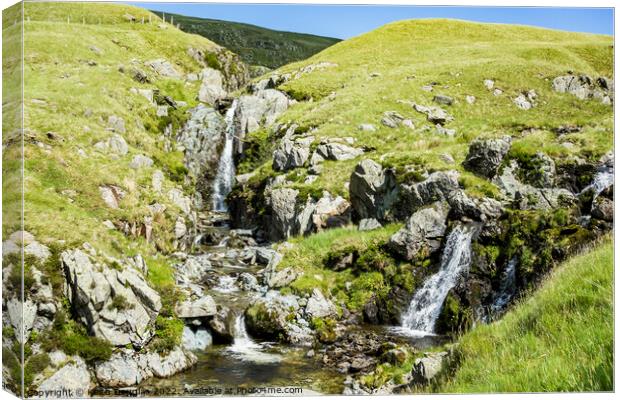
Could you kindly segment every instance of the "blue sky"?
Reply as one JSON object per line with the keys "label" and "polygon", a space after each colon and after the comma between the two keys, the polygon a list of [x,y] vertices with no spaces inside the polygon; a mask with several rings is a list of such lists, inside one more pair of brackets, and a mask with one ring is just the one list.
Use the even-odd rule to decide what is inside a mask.
{"label": "blue sky", "polygon": [[404,19],[427,18],[452,18],[483,22],[504,23],[530,25],[571,31],[607,34],[613,34],[613,9],[609,8],[495,7],[462,7],[384,6],[293,5],[228,4],[138,3],[128,3],[149,9],[186,15],[247,23],[278,30],[307,33],[346,39],[374,29],[387,23]]}

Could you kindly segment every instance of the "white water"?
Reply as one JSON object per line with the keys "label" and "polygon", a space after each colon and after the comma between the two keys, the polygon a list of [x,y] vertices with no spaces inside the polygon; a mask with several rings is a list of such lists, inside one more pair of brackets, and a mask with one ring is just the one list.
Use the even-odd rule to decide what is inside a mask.
{"label": "white water", "polygon": [[494,312],[499,312],[503,310],[514,296],[516,292],[516,267],[518,263],[518,259],[514,256],[508,263],[503,273],[498,295],[491,306],[491,310]]}
{"label": "white water", "polygon": [[221,293],[231,293],[239,290],[236,285],[236,278],[229,275],[224,275],[219,277],[218,285],[212,289]]}
{"label": "white water", "polygon": [[212,195],[213,205],[213,210],[219,212],[227,212],[227,207],[225,200],[232,188],[235,176],[235,169],[233,157],[233,148],[235,135],[236,133],[235,128],[234,117],[237,106],[237,100],[235,99],[225,115],[226,131],[225,145],[221,153],[216,176],[213,183]]}
{"label": "white water", "polygon": [[261,364],[276,363],[281,361],[281,357],[277,355],[262,352],[263,346],[253,341],[246,331],[244,316],[241,314],[236,317],[234,331],[235,329],[233,344],[227,349],[235,356],[243,360]]}
{"label": "white water", "polygon": [[432,333],[444,301],[450,289],[455,286],[460,275],[469,268],[471,257],[471,239],[475,230],[470,226],[456,226],[447,238],[441,260],[441,265],[439,271],[427,279],[422,287],[416,291],[407,311],[402,319],[402,327],[418,337],[422,333]]}
{"label": "white water", "polygon": [[592,183],[582,190],[580,194],[588,191],[593,190],[595,198],[603,191],[614,183],[614,167],[604,166],[599,168],[597,172],[594,176]]}

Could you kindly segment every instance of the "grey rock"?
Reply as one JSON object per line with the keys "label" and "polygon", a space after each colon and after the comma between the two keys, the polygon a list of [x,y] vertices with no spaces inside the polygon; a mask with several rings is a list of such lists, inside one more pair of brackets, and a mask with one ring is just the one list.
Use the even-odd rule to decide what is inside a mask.
{"label": "grey rock", "polygon": [[138,169],[151,167],[154,163],[152,159],[146,156],[142,155],[139,154],[134,156],[129,166],[133,169]]}
{"label": "grey rock", "polygon": [[520,94],[520,95],[516,97],[513,101],[515,105],[519,108],[523,110],[528,110],[530,109],[534,106],[524,94]]}
{"label": "grey rock", "polygon": [[358,227],[358,230],[363,231],[368,231],[378,229],[382,227],[382,226],[379,221],[378,221],[374,218],[368,218],[360,220]]}
{"label": "grey rock", "polygon": [[362,149],[351,147],[341,143],[325,143],[327,144],[322,144],[317,147],[316,152],[319,155],[324,159],[337,161],[353,159],[364,153]]}
{"label": "grey rock", "polygon": [[390,218],[391,209],[397,198],[398,190],[395,177],[392,170],[385,170],[377,163],[366,158],[358,163],[350,179],[349,191],[352,205],[359,218],[375,218],[382,222]]}
{"label": "grey rock", "polygon": [[100,186],[99,188],[102,199],[107,206],[114,209],[118,209],[120,200],[124,199],[125,193],[120,187],[112,185],[106,186]]}
{"label": "grey rock", "polygon": [[484,85],[487,90],[490,90],[494,88],[494,81],[490,79],[485,79],[483,82]]}
{"label": "grey rock", "polygon": [[597,196],[594,200],[592,204],[591,214],[593,218],[603,220],[609,222],[613,222],[614,216],[614,201],[605,197],[601,196]]}
{"label": "grey rock", "polygon": [[429,175],[428,178],[421,182],[412,184],[401,184],[399,192],[399,205],[397,209],[397,216],[402,219],[407,218],[414,212],[420,208],[431,204],[435,202],[447,200],[450,193],[459,189],[458,179],[459,175],[458,171],[452,170],[447,171],[436,171]]}
{"label": "grey rock", "polygon": [[472,95],[467,95],[465,98],[466,102],[469,104],[474,104],[476,101],[476,97]]}
{"label": "grey rock", "polygon": [[28,341],[29,334],[33,327],[37,310],[37,305],[31,300],[27,299],[22,303],[20,299],[15,296],[8,301],[6,303],[8,318],[16,333],[17,340],[21,342],[21,335],[20,333],[23,328],[24,336],[24,340]]}
{"label": "grey rock", "polygon": [[316,201],[309,197],[303,203],[303,199],[298,199],[299,191],[291,188],[277,188],[272,190],[269,196],[269,205],[271,210],[272,222],[270,229],[270,236],[273,240],[277,240],[289,237],[295,235],[302,235],[310,232],[312,228],[311,219],[316,207]]}
{"label": "grey rock", "polygon": [[506,136],[504,138],[498,139],[476,139],[470,144],[468,154],[462,166],[467,170],[487,178],[493,178],[497,173],[498,169],[507,153],[510,149],[511,143],[510,137]]}
{"label": "grey rock", "polygon": [[614,85],[613,81],[604,77],[601,77],[596,80],[586,75],[581,75],[577,76],[573,75],[557,76],[553,81],[553,88],[556,92],[563,93],[569,93],[582,100],[590,99],[594,99],[605,104],[613,104]]}
{"label": "grey rock", "polygon": [[35,241],[31,243],[24,247],[24,253],[28,255],[34,256],[36,258],[41,261],[45,261],[52,255],[48,247],[38,242]]}
{"label": "grey rock", "polygon": [[218,100],[227,96],[227,92],[224,88],[223,81],[223,74],[218,70],[210,68],[204,68],[201,73],[202,80],[198,95],[198,99],[202,102],[213,104]]}
{"label": "grey rock", "polygon": [[195,301],[187,300],[182,302],[177,305],[176,310],[177,315],[181,318],[197,318],[210,317],[216,315],[217,309],[215,302],[211,296],[207,295]]}
{"label": "grey rock", "polygon": [[443,125],[447,122],[452,121],[454,118],[441,108],[440,107],[432,106],[429,107],[417,104],[413,104],[413,108],[418,112],[426,115],[428,121],[434,124],[438,124]]}
{"label": "grey rock", "polygon": [[364,124],[360,124],[358,128],[359,130],[369,132],[374,132],[376,131],[376,127],[372,124],[366,123]]}
{"label": "grey rock", "polygon": [[110,115],[108,118],[107,125],[107,129],[117,133],[121,134],[126,132],[125,126],[125,122],[123,118],[114,115]]}
{"label": "grey rock", "polygon": [[181,79],[182,75],[178,72],[170,62],[164,59],[156,59],[149,61],[145,62],[145,66],[146,65],[152,68],[154,72],[163,77]]}
{"label": "grey rock", "polygon": [[311,136],[307,137],[297,138],[293,140],[286,138],[284,138],[278,147],[274,152],[273,157],[273,168],[277,171],[286,171],[295,168],[301,167],[305,165],[310,155],[310,146],[314,140],[314,137]]}
{"label": "grey rock", "polygon": [[325,229],[343,226],[348,224],[351,219],[350,213],[351,209],[351,204],[346,200],[340,196],[333,196],[328,192],[324,192],[322,197],[316,204],[312,218],[313,227],[318,231]]}
{"label": "grey rock", "polygon": [[444,95],[435,95],[433,99],[434,102],[440,104],[448,105],[452,105],[454,101],[454,100],[452,97]]}
{"label": "grey rock", "polygon": [[161,193],[163,187],[164,175],[162,171],[160,170],[155,170],[152,175],[152,181],[151,179],[153,191],[157,193]]}
{"label": "grey rock", "polygon": [[91,381],[91,377],[86,364],[81,358],[76,357],[74,360],[68,363],[57,371],[51,376],[43,381],[39,386],[37,390],[43,393],[57,393],[60,389],[70,397],[77,398],[83,398],[88,397],[89,392],[94,385]]}
{"label": "grey rock", "polygon": [[281,288],[287,286],[295,280],[300,274],[292,268],[289,267],[276,272],[268,281],[267,284],[269,288]]}
{"label": "grey rock", "polygon": [[424,357],[418,358],[414,361],[413,375],[416,380],[426,382],[430,381],[436,377],[442,370],[444,361],[448,354],[447,352],[439,352],[435,353],[427,353]]}
{"label": "grey rock", "polygon": [[393,235],[388,242],[388,246],[394,251],[406,260],[410,261],[414,259],[418,256],[426,257],[440,248],[441,240],[446,232],[446,220],[448,215],[449,207],[442,203],[435,203],[433,206],[417,211],[410,217],[405,226]]}
{"label": "grey rock", "polygon": [[319,318],[332,317],[338,314],[335,306],[330,300],[329,301],[317,287],[313,291],[311,296],[308,300],[305,311],[307,315],[311,318]]}
{"label": "grey rock", "polygon": [[447,199],[450,206],[452,215],[456,218],[468,218],[482,221],[486,221],[488,219],[497,219],[503,214],[503,208],[501,203],[496,200],[488,198],[476,199],[470,197],[461,189],[451,192]]}
{"label": "grey rock", "polygon": [[176,206],[180,209],[186,214],[190,214],[192,205],[192,202],[190,198],[184,194],[181,190],[176,188],[173,188],[168,191],[168,199]]}
{"label": "grey rock", "polygon": [[183,330],[182,343],[183,347],[188,350],[196,350],[203,351],[213,343],[213,340],[208,330],[204,328],[199,328],[195,330],[187,326],[185,326]]}

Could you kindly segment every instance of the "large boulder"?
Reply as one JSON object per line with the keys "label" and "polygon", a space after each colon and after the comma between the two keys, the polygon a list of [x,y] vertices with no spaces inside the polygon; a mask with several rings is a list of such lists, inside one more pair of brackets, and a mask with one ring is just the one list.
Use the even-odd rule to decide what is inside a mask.
{"label": "large boulder", "polygon": [[299,190],[288,188],[277,188],[270,191],[268,198],[268,203],[270,207],[271,215],[271,224],[269,227],[270,236],[272,240],[280,240],[295,235],[302,235],[310,232],[312,228],[311,219],[316,207],[316,201],[309,197],[305,200],[299,198]]}
{"label": "large boulder", "polygon": [[88,328],[91,334],[107,340],[114,345],[121,346],[129,344],[141,347],[148,342],[153,335],[151,326],[161,307],[160,295],[148,285],[140,272],[126,265],[122,270],[114,269],[100,263],[94,263],[90,256],[78,249],[64,251],[61,255],[61,260],[65,275],[66,283],[65,293],[78,317]]}
{"label": "large boulder", "polygon": [[312,221],[315,228],[318,231],[325,229],[343,226],[349,223],[351,219],[350,217],[351,205],[347,200],[340,196],[333,196],[328,192],[324,192],[322,197],[316,204],[315,210],[312,216]]}
{"label": "large boulder", "polygon": [[595,80],[587,75],[581,75],[577,76],[573,75],[565,75],[554,78],[552,86],[555,91],[561,93],[569,93],[582,100],[593,98],[605,104],[611,104],[613,100],[614,86],[614,81],[604,77],[601,77]]}
{"label": "large boulder", "polygon": [[404,183],[400,185],[398,206],[396,208],[396,213],[399,219],[404,219],[420,208],[438,201],[443,201],[447,199],[451,192],[459,189],[458,179],[460,174],[456,171],[452,170],[450,171],[437,171],[430,174],[427,179],[419,183],[409,184]]}
{"label": "large boulder", "polygon": [[342,143],[334,142],[330,142],[326,143],[323,143],[318,146],[312,159],[321,160],[331,160],[338,161],[347,160],[355,158],[364,153],[362,149],[352,147]]}
{"label": "large boulder", "polygon": [[308,300],[305,311],[307,315],[311,318],[318,318],[333,317],[337,315],[337,310],[334,304],[324,296],[320,289],[316,288],[313,291],[311,296]]}
{"label": "large boulder", "polygon": [[210,317],[216,315],[217,311],[217,307],[212,297],[207,295],[196,300],[187,300],[180,303],[176,306],[176,312],[178,317],[181,318],[193,319]]}
{"label": "large boulder", "polygon": [[377,163],[368,159],[359,162],[351,176],[349,189],[350,193],[350,198],[353,208],[360,219],[371,218],[375,218],[380,221],[390,220],[392,206],[397,199],[398,191],[396,180],[393,171],[389,169],[384,169]]}
{"label": "large boulder", "polygon": [[449,208],[445,203],[435,203],[430,207],[422,209],[416,212],[410,217],[405,226],[393,235],[388,242],[388,246],[396,253],[404,259],[410,261],[418,257],[426,257],[440,248],[441,242],[447,228],[446,224]]}
{"label": "large boulder", "polygon": [[307,137],[301,137],[293,139],[284,138],[273,154],[273,169],[277,171],[287,171],[294,168],[303,167],[309,159],[310,153],[310,146],[314,140],[314,136],[309,136]]}
{"label": "large boulder", "polygon": [[207,329],[200,327],[194,329],[186,325],[183,330],[182,341],[183,348],[190,350],[196,350],[203,351],[213,343],[213,339],[211,335]]}
{"label": "large boulder", "polygon": [[[87,398],[90,390],[95,386],[91,380],[91,375],[85,362],[80,357],[76,357],[67,363],[39,385],[37,389],[39,393],[49,393],[53,394],[63,392],[63,397],[74,398]],[[43,397],[53,397],[53,395],[46,395]]]}
{"label": "large boulder", "polygon": [[100,386],[105,387],[125,387],[134,386],[151,377],[165,378],[173,375],[190,367],[196,363],[198,357],[178,347],[164,355],[159,354],[155,352],[142,353],[130,352],[130,351],[114,354],[110,360],[100,363],[95,368],[95,375]]}
{"label": "large boulder", "polygon": [[464,191],[459,189],[454,191],[448,196],[447,201],[450,206],[452,216],[457,219],[462,218],[467,218],[482,221],[498,218],[503,214],[503,207],[499,201],[489,198],[473,198],[467,195]]}
{"label": "large boulder", "polygon": [[470,145],[468,154],[462,166],[467,170],[486,178],[492,178],[496,175],[501,164],[504,158],[510,149],[512,139],[508,136],[498,139],[475,139]]}
{"label": "large boulder", "polygon": [[227,93],[223,85],[223,76],[221,72],[212,68],[204,68],[201,73],[202,80],[198,96],[199,101],[213,105],[218,100],[226,97]]}

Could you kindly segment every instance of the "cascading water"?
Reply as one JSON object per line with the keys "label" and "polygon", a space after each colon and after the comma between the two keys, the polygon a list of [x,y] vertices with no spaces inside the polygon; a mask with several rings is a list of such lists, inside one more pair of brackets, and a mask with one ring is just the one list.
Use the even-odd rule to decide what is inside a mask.
{"label": "cascading water", "polygon": [[270,363],[276,363],[282,360],[278,355],[266,353],[262,351],[262,346],[251,339],[247,332],[245,325],[245,319],[242,313],[236,316],[234,328],[234,337],[233,344],[228,349],[233,355],[247,361],[261,364]]}
{"label": "cascading water", "polygon": [[595,199],[603,190],[614,184],[614,167],[605,165],[599,168],[594,176],[592,183],[583,189],[580,194],[593,190]]}
{"label": "cascading water", "polygon": [[518,263],[518,259],[514,256],[508,263],[503,273],[498,294],[491,306],[491,310],[495,313],[502,311],[505,308],[516,293],[516,267]]}
{"label": "cascading water", "polygon": [[235,99],[230,107],[227,111],[225,116],[226,128],[226,133],[225,144],[220,157],[216,176],[213,183],[212,194],[213,210],[219,212],[227,212],[226,198],[232,189],[235,175],[235,167],[233,157],[234,140],[236,133],[234,118],[237,106],[237,100]]}
{"label": "cascading water", "polygon": [[406,330],[411,332],[432,333],[444,301],[450,289],[455,286],[461,273],[469,268],[471,257],[471,240],[475,229],[471,226],[457,226],[452,230],[447,239],[441,259],[441,265],[439,271],[427,279],[422,287],[416,291],[407,311],[402,319],[402,327]]}

